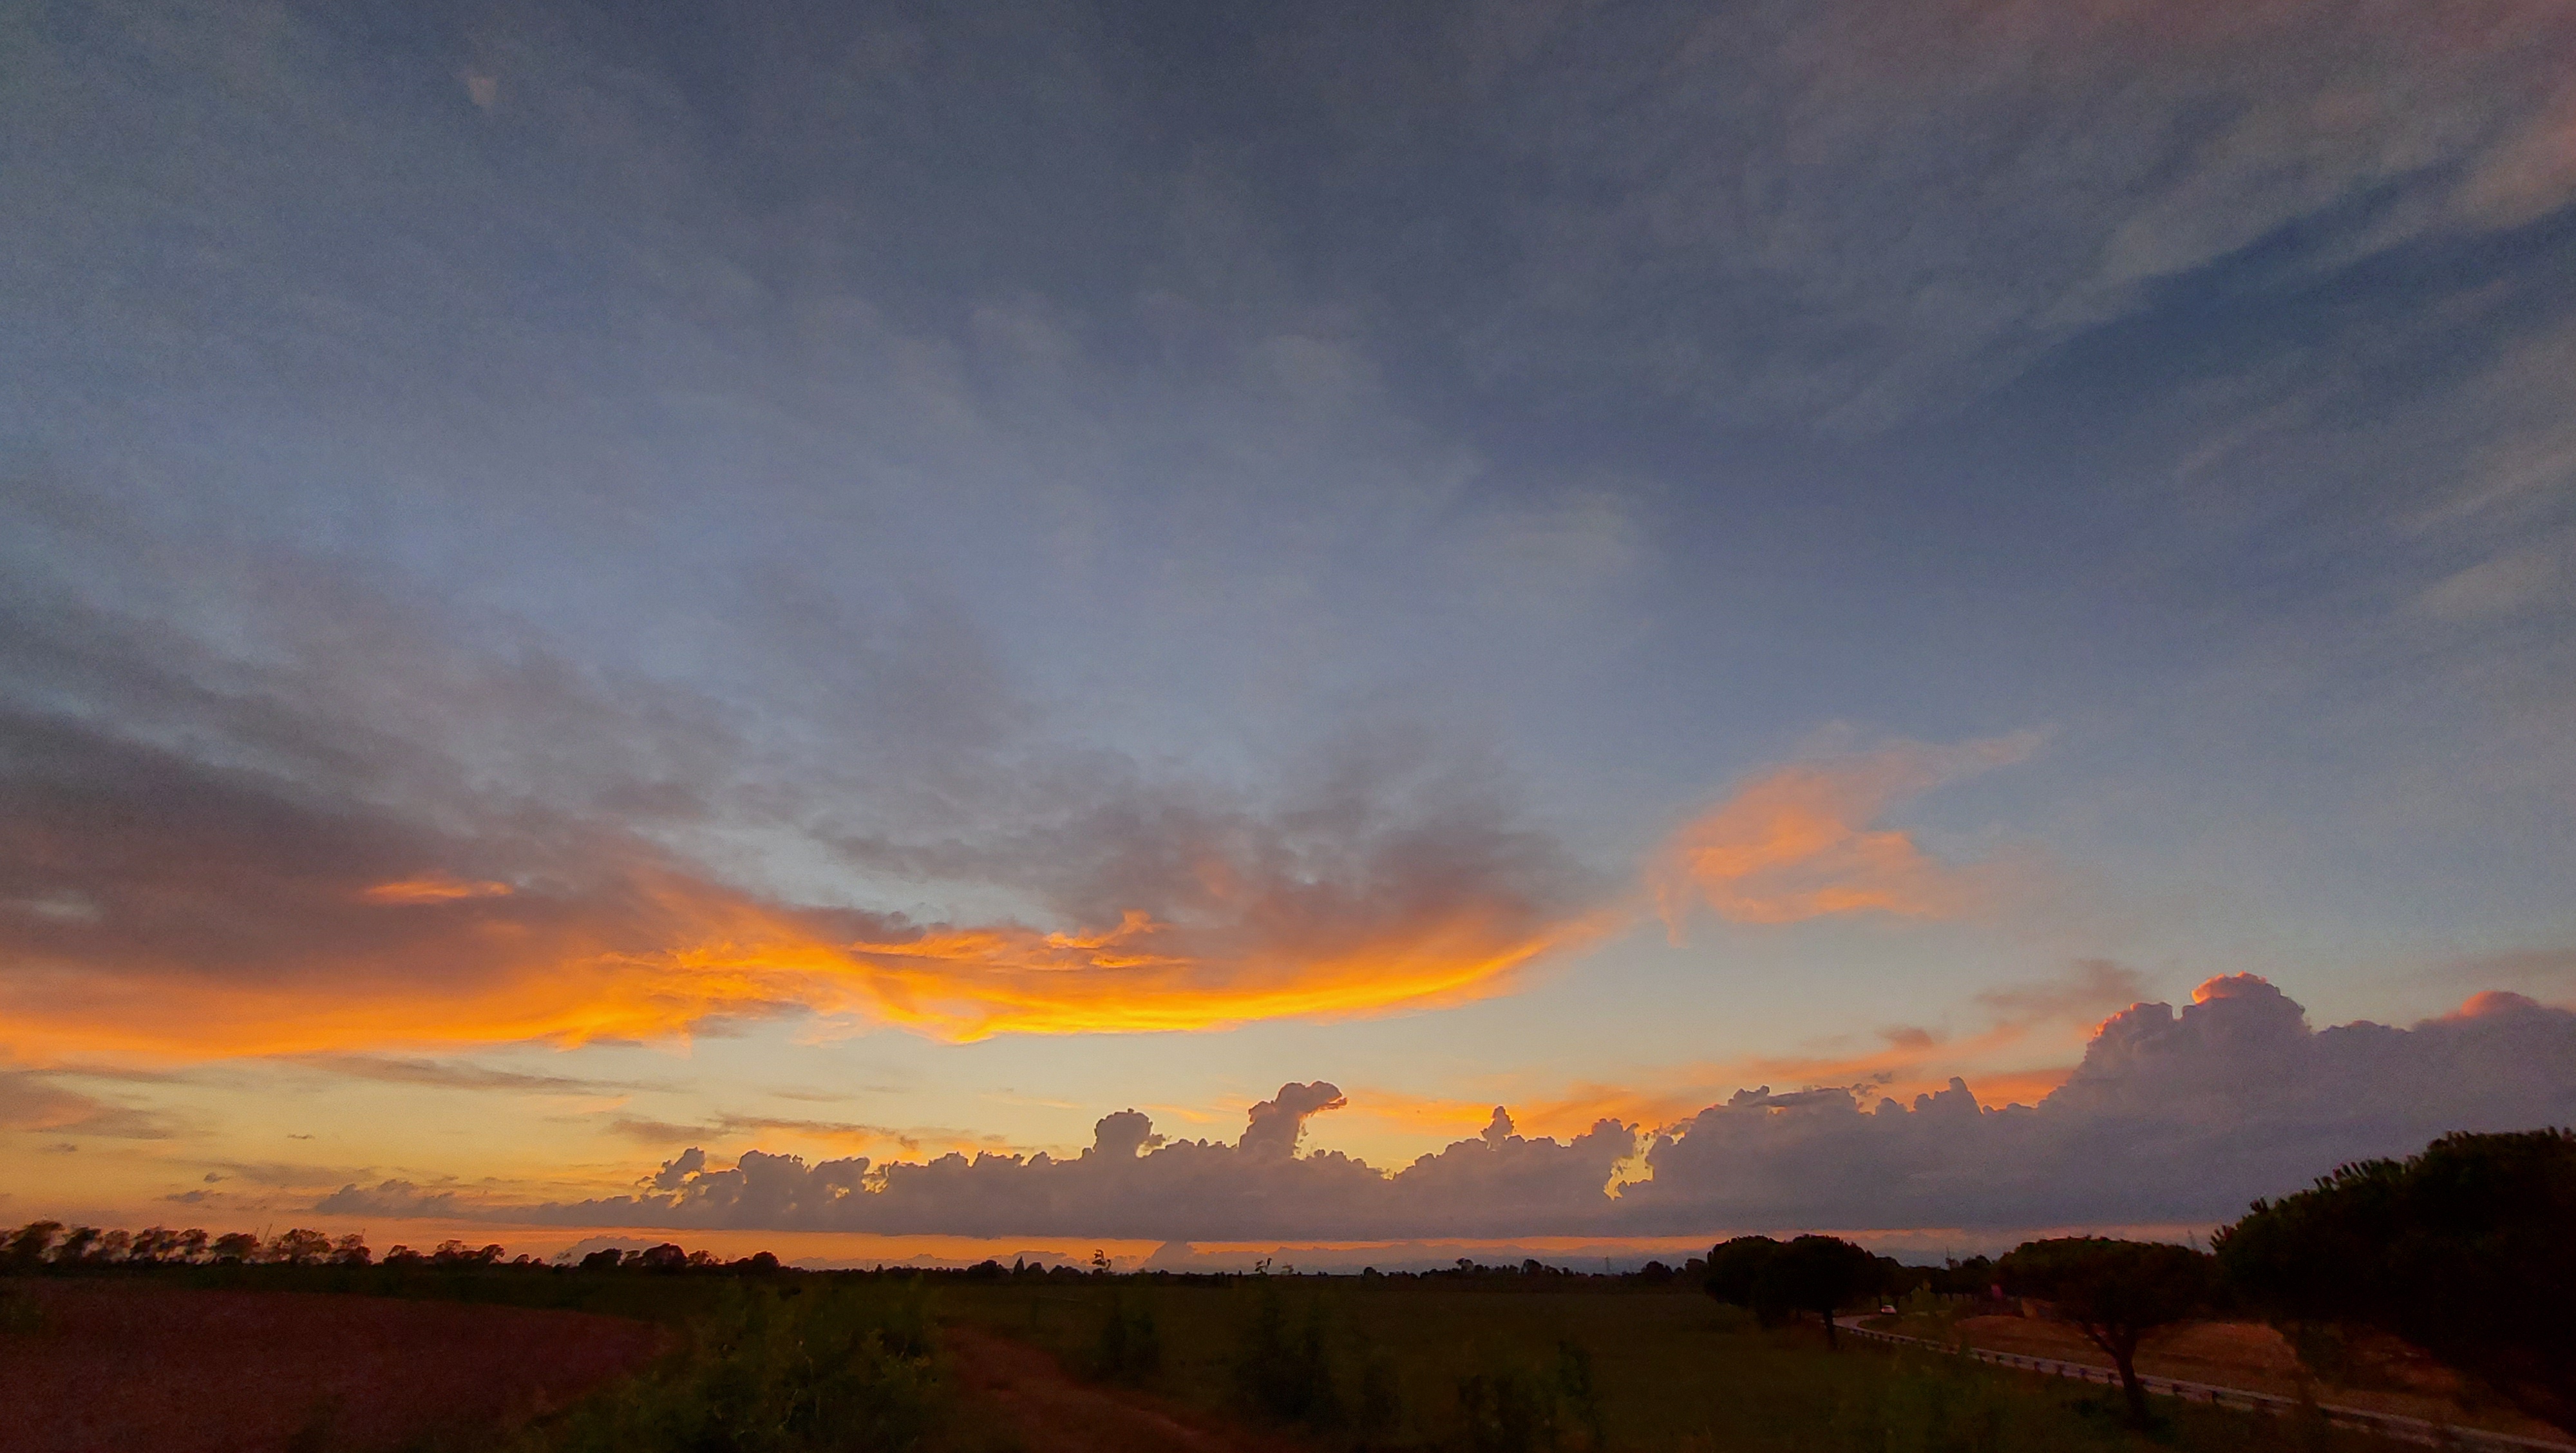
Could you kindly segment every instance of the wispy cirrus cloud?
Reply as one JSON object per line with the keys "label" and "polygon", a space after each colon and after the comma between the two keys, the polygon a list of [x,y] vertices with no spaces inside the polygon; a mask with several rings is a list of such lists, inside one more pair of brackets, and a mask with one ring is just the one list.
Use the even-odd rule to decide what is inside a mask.
{"label": "wispy cirrus cloud", "polygon": [[299,1056],[292,1062],[340,1076],[386,1083],[475,1092],[483,1091],[548,1096],[584,1096],[616,1095],[640,1091],[668,1091],[679,1088],[667,1082],[599,1079],[504,1070],[474,1064],[378,1055],[321,1053]]}
{"label": "wispy cirrus cloud", "polygon": [[1690,909],[1702,904],[1729,921],[1776,925],[1841,914],[1880,913],[1919,918],[1955,917],[1985,901],[1992,886],[1991,870],[1942,862],[1907,831],[1878,825],[1887,809],[1944,783],[2027,758],[2040,744],[2037,732],[2018,733],[1946,746],[1901,741],[1869,752],[1777,766],[1743,780],[1720,802],[1672,835],[1648,870],[1658,909],[1677,940]]}
{"label": "wispy cirrus cloud", "polygon": [[178,1138],[189,1131],[183,1119],[165,1111],[121,1105],[65,1088],[44,1072],[0,1070],[0,1131],[89,1136],[120,1140],[158,1141]]}
{"label": "wispy cirrus cloud", "polygon": [[693,1122],[682,1123],[629,1115],[618,1116],[609,1123],[613,1134],[653,1146],[696,1141],[721,1143],[756,1135],[777,1137],[787,1142],[817,1143],[850,1149],[889,1145],[906,1154],[958,1152],[974,1154],[1013,1148],[1007,1136],[942,1127],[895,1127],[868,1123],[722,1112]]}

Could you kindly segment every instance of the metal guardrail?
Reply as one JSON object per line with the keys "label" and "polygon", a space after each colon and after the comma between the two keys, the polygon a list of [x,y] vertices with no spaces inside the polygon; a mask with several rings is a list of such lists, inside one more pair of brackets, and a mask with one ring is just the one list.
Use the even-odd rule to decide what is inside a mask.
{"label": "metal guardrail", "polygon": [[[2318,1403],[2312,1406],[2332,1425],[2434,1447],[2480,1450],[2484,1453],[2576,1453],[2576,1444],[2465,1427],[2342,1405]],[[2083,1363],[1943,1343],[1861,1326],[1856,1319],[1836,1318],[1838,1329],[1866,1340],[1913,1347],[1953,1356],[1965,1355],[1988,1364],[2114,1386],[2120,1384],[2116,1370]],[[2148,1393],[2281,1415],[2303,1411],[2310,1406],[2290,1397],[2141,1374],[2138,1382]]]}

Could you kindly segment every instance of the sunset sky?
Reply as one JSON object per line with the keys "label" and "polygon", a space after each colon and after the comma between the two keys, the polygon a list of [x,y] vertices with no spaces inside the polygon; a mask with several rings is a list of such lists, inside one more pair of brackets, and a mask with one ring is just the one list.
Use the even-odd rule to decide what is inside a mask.
{"label": "sunset sky", "polygon": [[2088,0],[1569,5],[35,4],[0,27],[0,1221],[363,1229],[376,1246],[459,1234],[544,1251],[603,1236],[887,1259],[1032,1247],[1209,1265],[1250,1246],[1492,1244],[1637,1255],[1741,1230],[1835,1228],[1934,1254],[2053,1226],[2205,1227],[2359,1155],[2410,1152],[2435,1133],[2576,1121],[2576,6]]}

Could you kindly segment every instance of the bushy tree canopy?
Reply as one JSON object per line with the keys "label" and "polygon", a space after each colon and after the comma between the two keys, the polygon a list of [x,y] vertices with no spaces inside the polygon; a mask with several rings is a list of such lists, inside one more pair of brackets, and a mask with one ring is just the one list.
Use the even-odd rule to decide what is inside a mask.
{"label": "bushy tree canopy", "polygon": [[2143,1426],[2148,1420],[2147,1404],[2133,1362],[2141,1338],[2154,1329],[2193,1317],[2208,1305],[2213,1281],[2209,1255],[2185,1246],[2090,1237],[2068,1237],[2026,1242],[1997,1263],[2004,1285],[2015,1294],[2045,1300],[2056,1317],[2071,1323],[2112,1358],[2121,1378],[2132,1418]]}
{"label": "bushy tree canopy", "polygon": [[2260,1201],[2216,1242],[2227,1286],[2277,1319],[2352,1322],[2392,1332],[2487,1383],[2534,1416],[2576,1430],[2576,1264],[2576,1133],[2564,1128],[2505,1134],[2453,1133],[2412,1158],[2352,1163],[2278,1203]]}
{"label": "bushy tree canopy", "polygon": [[1861,1247],[1838,1238],[1804,1234],[1785,1244],[1764,1236],[1741,1236],[1712,1248],[1706,1286],[1712,1297],[1751,1308],[1764,1325],[1778,1325],[1790,1311],[1815,1311],[1823,1321],[1829,1345],[1836,1343],[1833,1313],[1851,1299],[1878,1288],[1881,1270],[1877,1259]]}

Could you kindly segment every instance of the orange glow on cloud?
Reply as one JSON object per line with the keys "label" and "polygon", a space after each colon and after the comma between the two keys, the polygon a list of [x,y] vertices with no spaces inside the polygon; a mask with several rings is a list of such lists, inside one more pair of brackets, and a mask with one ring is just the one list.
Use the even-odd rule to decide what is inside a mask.
{"label": "orange glow on cloud", "polygon": [[[372,866],[327,852],[210,851],[175,839],[132,845],[102,834],[94,913],[0,915],[0,1050],[32,1063],[101,1052],[183,1058],[314,1053],[406,1045],[668,1039],[722,1020],[812,1015],[830,1025],[889,1025],[955,1043],[997,1035],[1201,1031],[1278,1018],[1325,1020],[1455,1004],[1509,991],[1535,961],[1590,944],[1635,922],[1636,900],[1563,904],[1557,882],[1483,864],[1389,858],[1356,873],[1305,876],[1206,857],[1182,906],[1047,929],[1012,923],[922,925],[867,911],[785,905],[700,876],[629,840],[596,838],[553,875],[517,866],[509,880],[406,862],[369,839],[344,845]],[[1945,748],[1912,744],[1764,772],[1671,840],[1652,882],[1670,922],[1696,897],[1735,921],[1774,923],[1859,911],[1954,913],[1977,894],[1983,873],[1941,865],[1904,833],[1870,825],[1889,803],[1953,777],[2025,756],[2035,740],[2025,734]],[[1592,1111],[1633,1119],[1664,1114],[1677,1100],[1604,1091],[1533,1121]],[[1868,1064],[1804,1073],[1860,1078]]]}
{"label": "orange glow on cloud", "polygon": [[1552,917],[1526,903],[1474,895],[1402,911],[1257,918],[1212,926],[1159,923],[1134,912],[1106,932],[1051,934],[1016,925],[912,928],[866,915],[782,907],[677,874],[633,872],[615,891],[580,897],[508,891],[433,877],[377,885],[358,896],[368,908],[401,904],[426,924],[411,938],[364,933],[260,977],[204,975],[172,950],[137,951],[122,964],[95,956],[0,981],[0,1046],[34,1061],[96,1051],[183,1057],[292,1054],[400,1044],[669,1038],[712,1020],[806,1012],[849,1022],[891,1024],[953,1042],[1011,1033],[1135,1032],[1212,1029],[1275,1017],[1333,1018],[1462,1001],[1498,992],[1537,957],[1588,940],[1616,922],[1605,916]]}
{"label": "orange glow on cloud", "polygon": [[473,898],[507,896],[514,891],[510,884],[495,882],[469,882],[441,877],[427,877],[376,884],[364,889],[360,896],[365,902],[392,905],[434,904]]}
{"label": "orange glow on cloud", "polygon": [[1628,1086],[1580,1082],[1546,1093],[1478,1098],[1434,1097],[1377,1088],[1356,1090],[1343,1121],[1371,1121],[1403,1133],[1453,1140],[1483,1130],[1497,1102],[1507,1107],[1517,1133],[1567,1138],[1584,1133],[1603,1118],[1651,1130],[1672,1125],[1728,1098],[1737,1089],[1764,1083],[1784,1091],[1830,1085],[1852,1086],[1865,1106],[1881,1094],[1905,1100],[1915,1093],[1943,1088],[1952,1074],[1963,1075],[1982,1104],[2035,1103],[2069,1077],[2073,1067],[1976,1069],[1977,1062],[2024,1042],[2032,1025],[2007,1021],[1969,1038],[1946,1039],[1920,1034],[1891,1035],[1885,1048],[1846,1055],[1752,1058],[1675,1067]]}
{"label": "orange glow on cloud", "polygon": [[2034,734],[2020,733],[1946,748],[1904,742],[1867,754],[1778,767],[1741,783],[1727,798],[1671,836],[1649,872],[1660,912],[1675,935],[1695,900],[1734,923],[1781,924],[1849,913],[1878,912],[1921,918],[1953,917],[1978,905],[1990,890],[1989,869],[1950,867],[1929,854],[1907,832],[1870,826],[1891,805],[1947,781],[2026,758],[2038,743]]}

